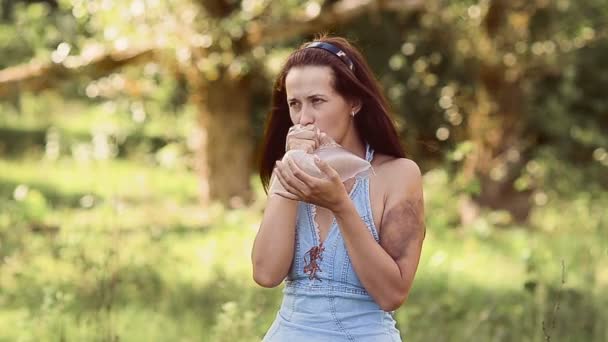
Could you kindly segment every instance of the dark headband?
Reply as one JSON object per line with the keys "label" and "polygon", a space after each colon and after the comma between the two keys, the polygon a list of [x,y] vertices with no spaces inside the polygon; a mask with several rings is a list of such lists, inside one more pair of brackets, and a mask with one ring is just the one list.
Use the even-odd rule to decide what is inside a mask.
{"label": "dark headband", "polygon": [[346,53],[339,48],[329,43],[324,42],[320,42],[316,41],[318,42],[313,42],[307,45],[305,48],[318,48],[323,49],[330,52],[339,58],[343,62],[346,64],[351,71],[354,71],[354,65],[351,59],[347,55]]}

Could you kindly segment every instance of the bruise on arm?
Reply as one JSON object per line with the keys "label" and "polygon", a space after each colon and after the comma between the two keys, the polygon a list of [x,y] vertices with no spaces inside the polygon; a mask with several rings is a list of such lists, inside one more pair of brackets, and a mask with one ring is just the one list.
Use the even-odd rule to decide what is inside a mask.
{"label": "bruise on arm", "polygon": [[410,252],[419,253],[422,242],[425,236],[426,230],[424,222],[424,206],[422,196],[417,196],[413,198],[404,198],[388,209],[382,220],[382,226],[380,232],[380,244],[391,257],[396,261],[410,257]]}

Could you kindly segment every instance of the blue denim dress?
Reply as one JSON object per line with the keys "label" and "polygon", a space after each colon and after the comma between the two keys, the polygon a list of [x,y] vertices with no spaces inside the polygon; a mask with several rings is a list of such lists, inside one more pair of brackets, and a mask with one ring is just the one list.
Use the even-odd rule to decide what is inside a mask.
{"label": "blue denim dress", "polygon": [[[290,342],[310,341],[321,342],[360,341],[387,342],[402,341],[392,313],[383,311],[364,288],[355,272],[338,226],[334,219],[318,257],[313,254],[320,251],[314,247],[319,245],[319,233],[314,218],[316,207],[310,203],[298,202],[296,236],[293,261],[283,291],[283,301],[275,319],[262,341],[269,342],[283,341]],[[362,219],[367,225],[370,233],[379,243],[379,236],[373,221],[369,192],[369,177],[357,177],[349,195]],[[366,148],[366,160],[371,161],[373,157],[373,151],[367,143]]]}

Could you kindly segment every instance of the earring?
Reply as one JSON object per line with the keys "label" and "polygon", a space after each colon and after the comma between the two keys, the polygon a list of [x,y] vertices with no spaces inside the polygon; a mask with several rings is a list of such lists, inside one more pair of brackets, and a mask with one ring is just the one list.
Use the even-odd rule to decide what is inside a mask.
{"label": "earring", "polygon": [[354,117],[356,113],[355,111],[352,111],[351,114],[352,117]]}

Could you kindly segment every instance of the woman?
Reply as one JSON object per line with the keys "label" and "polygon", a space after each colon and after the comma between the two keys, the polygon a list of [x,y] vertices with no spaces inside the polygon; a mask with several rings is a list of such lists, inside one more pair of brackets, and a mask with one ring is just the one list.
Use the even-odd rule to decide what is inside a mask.
{"label": "woman", "polygon": [[[292,196],[270,195],[252,251],[253,278],[262,287],[276,287],[286,278],[283,301],[275,320],[266,334],[264,341],[401,341],[392,314],[407,298],[418,264],[425,233],[421,172],[415,162],[405,158],[394,126],[389,116],[387,103],[368,65],[360,53],[344,38],[324,36],[304,45],[290,55],[276,81],[273,91],[273,105],[266,127],[260,165],[261,180],[266,190],[273,175]],[[342,183],[337,172],[322,161],[314,161],[327,177],[317,178],[307,175],[292,161],[280,162],[287,149],[302,149],[310,152],[316,148],[315,126],[347,150],[371,162],[375,174],[368,177],[356,177]],[[298,124],[311,129],[309,134],[288,135],[290,127]]]}

